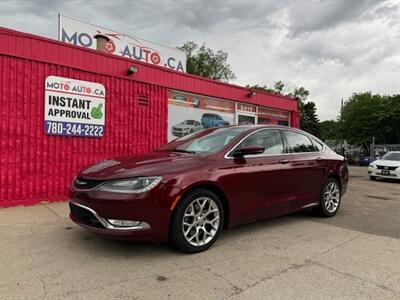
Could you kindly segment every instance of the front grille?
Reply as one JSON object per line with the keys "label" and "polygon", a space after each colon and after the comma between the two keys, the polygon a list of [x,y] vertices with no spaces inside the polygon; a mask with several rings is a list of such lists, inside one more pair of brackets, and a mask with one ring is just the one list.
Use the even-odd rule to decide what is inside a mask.
{"label": "front grille", "polygon": [[104,182],[104,180],[91,180],[77,177],[73,184],[75,188],[84,190],[88,189],[92,189],[96,187]]}
{"label": "front grille", "polygon": [[173,130],[176,131],[182,131],[184,129],[180,128],[175,128],[174,126]]}
{"label": "front grille", "polygon": [[385,166],[377,165],[377,168],[381,170],[386,170],[393,171],[397,169],[398,167],[389,166]]}
{"label": "front grille", "polygon": [[74,204],[70,202],[69,204],[71,212],[78,222],[88,226],[100,228],[104,229],[105,228],[101,223],[93,214],[93,213],[88,210]]}

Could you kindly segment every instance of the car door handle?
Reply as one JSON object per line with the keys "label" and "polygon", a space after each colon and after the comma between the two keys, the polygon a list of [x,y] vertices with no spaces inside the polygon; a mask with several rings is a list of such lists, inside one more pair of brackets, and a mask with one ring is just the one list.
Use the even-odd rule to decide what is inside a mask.
{"label": "car door handle", "polygon": [[286,164],[290,162],[288,159],[282,159],[284,160],[280,160],[279,163],[284,164]]}

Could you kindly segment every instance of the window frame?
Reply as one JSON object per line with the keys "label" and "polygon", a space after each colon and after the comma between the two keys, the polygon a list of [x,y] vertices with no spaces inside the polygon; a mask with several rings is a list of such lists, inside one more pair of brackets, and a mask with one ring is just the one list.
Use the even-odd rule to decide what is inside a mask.
{"label": "window frame", "polygon": [[[279,134],[281,138],[283,149],[285,149],[285,141],[281,131],[279,128],[261,128],[250,133],[243,138],[238,142],[225,154],[224,158],[228,159],[232,159],[235,158],[232,154],[238,146],[242,144],[246,139],[253,135],[262,131],[277,131]],[[267,154],[261,153],[263,154],[257,154],[247,155],[244,157],[248,158],[261,157],[276,156],[280,156],[286,154],[283,152],[279,154]]]}
{"label": "window frame", "polygon": [[245,158],[270,157],[275,156],[300,155],[306,155],[310,154],[323,153],[326,149],[326,145],[322,142],[306,133],[300,132],[290,128],[261,128],[252,132],[248,134],[239,141],[232,147],[228,150],[224,156],[225,159],[235,159],[235,157],[231,155],[234,150],[247,138],[256,133],[263,130],[278,130],[280,134],[283,144],[285,150],[287,143],[286,136],[284,131],[288,131],[306,136],[314,145],[314,140],[322,145],[323,147],[321,151],[305,152],[296,152],[290,153],[284,152],[281,154],[262,154],[250,155],[246,155]]}
{"label": "window frame", "polygon": [[[298,132],[294,130],[286,129],[281,129],[283,138],[284,138],[285,146],[284,145],[285,150],[284,154],[286,155],[290,155],[305,154],[321,153],[325,151],[325,147],[324,143],[316,141],[315,138],[312,137],[307,134],[302,132]],[[315,143],[318,143],[322,145],[322,149],[321,150],[317,149],[317,151],[301,152],[286,152],[287,150],[288,142],[285,131],[286,132],[293,132],[291,133],[302,135],[308,138],[315,149],[316,148]]]}

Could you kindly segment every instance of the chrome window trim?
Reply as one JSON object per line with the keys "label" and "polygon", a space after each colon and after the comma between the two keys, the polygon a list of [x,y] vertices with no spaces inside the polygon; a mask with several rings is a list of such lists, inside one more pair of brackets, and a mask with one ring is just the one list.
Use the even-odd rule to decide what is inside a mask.
{"label": "chrome window trim", "polygon": [[[92,209],[84,205],[71,201],[70,202],[70,203],[88,211],[93,214],[98,221],[106,228],[104,229],[113,230],[134,230],[145,229],[149,229],[151,228],[149,224],[145,222],[141,221],[140,220],[141,223],[139,225],[130,227],[117,227],[108,222],[105,218],[103,218],[99,215]],[[90,227],[90,226],[83,224],[84,225],[88,227]]]}
{"label": "chrome window trim", "polygon": [[[277,127],[279,128],[261,128],[251,132],[244,137],[231,148],[224,156],[225,159],[233,159],[236,157],[230,156],[229,156],[234,149],[239,145],[247,138],[253,134],[254,134],[260,131],[265,130],[291,131],[295,133],[302,134],[304,135],[312,141],[313,137],[308,136],[308,135],[298,131],[291,128],[283,128]],[[247,155],[245,156],[246,158],[263,157],[280,156],[287,155],[300,155],[315,154],[322,153],[326,150],[326,146],[321,140],[321,145],[322,143],[323,147],[321,151],[305,152],[284,153],[278,154],[263,154]]]}

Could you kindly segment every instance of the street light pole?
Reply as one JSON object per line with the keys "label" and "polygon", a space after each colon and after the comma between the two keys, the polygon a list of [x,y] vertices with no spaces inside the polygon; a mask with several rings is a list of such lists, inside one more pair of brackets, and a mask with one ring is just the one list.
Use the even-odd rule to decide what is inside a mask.
{"label": "street light pole", "polygon": [[344,145],[344,136],[343,119],[343,97],[341,100],[340,121],[341,126],[341,148],[342,156],[346,155],[345,154]]}

